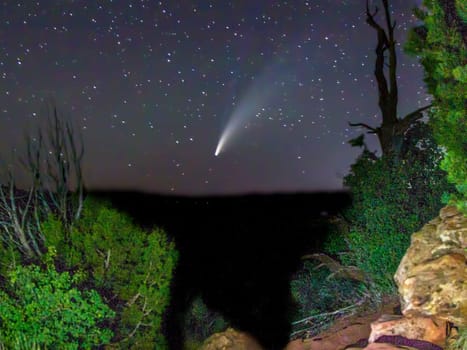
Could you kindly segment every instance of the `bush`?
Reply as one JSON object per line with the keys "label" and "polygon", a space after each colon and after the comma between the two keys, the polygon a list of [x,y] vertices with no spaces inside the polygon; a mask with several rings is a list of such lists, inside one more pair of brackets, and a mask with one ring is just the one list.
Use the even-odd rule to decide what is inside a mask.
{"label": "bush", "polygon": [[459,327],[457,331],[458,332],[457,334],[448,345],[447,349],[450,350],[463,350],[467,349],[467,327]]}
{"label": "bush", "polygon": [[295,308],[291,310],[292,339],[315,336],[330,327],[337,318],[351,315],[357,312],[364,312],[364,307],[371,306],[366,302],[370,301],[368,290],[362,275],[354,269],[349,269],[341,265],[335,260],[323,254],[319,254],[312,260],[306,260],[301,268],[292,278],[290,283],[291,293]]}
{"label": "bush", "polygon": [[347,236],[347,242],[349,253],[342,255],[342,264],[354,266],[364,271],[370,278],[372,285],[378,293],[385,293],[393,294],[395,291],[393,277],[402,258],[410,244],[410,235],[396,232],[390,234],[379,232],[371,232],[364,229],[360,231],[351,231]]}
{"label": "bush", "polygon": [[54,251],[52,247],[46,257],[46,265],[45,270],[36,265],[24,266],[17,266],[8,273],[6,286],[0,292],[0,344],[9,349],[49,347],[59,349],[89,349],[95,346],[108,343],[112,336],[111,330],[106,327],[106,322],[116,315],[108,306],[103,303],[102,299],[95,290],[80,291],[76,287],[81,277],[80,273],[71,275],[67,272],[58,273],[53,264]]}
{"label": "bush", "polygon": [[347,279],[332,277],[330,272],[327,268],[320,266],[318,262],[306,260],[303,264],[302,268],[291,278],[291,293],[293,300],[297,306],[293,318],[298,319],[313,315],[324,313],[340,309],[358,303],[363,298],[362,293],[365,287],[362,283]]}
{"label": "bush", "polygon": [[[415,9],[415,15],[421,21],[422,25],[412,30],[406,43],[405,50],[419,59],[425,70],[425,80],[429,93],[433,95],[433,113],[429,120],[433,128],[436,140],[445,148],[446,153],[441,166],[447,171],[449,181],[455,185],[457,192],[451,199],[463,212],[467,214],[467,123],[466,115],[467,85],[467,41],[462,30],[467,20],[467,12],[464,0],[454,0],[450,6],[439,0],[423,0],[423,10]],[[445,10],[450,11],[446,15]]]}
{"label": "bush", "polygon": [[8,244],[11,242],[0,242],[0,278],[7,276],[10,270],[22,261],[22,257],[18,249],[12,244]]}
{"label": "bush", "polygon": [[48,349],[46,347],[42,347],[33,339],[28,338],[24,335],[22,333],[19,338],[17,338],[14,344],[9,344],[8,347],[4,344],[0,342],[0,350],[14,349],[15,350],[40,350],[44,349],[44,350]]}
{"label": "bush", "polygon": [[84,202],[82,215],[69,232],[65,232],[60,220],[52,217],[42,224],[42,228],[47,244],[55,244],[61,253],[62,263],[68,268],[85,272],[86,282],[96,288],[117,313],[116,322],[113,326],[115,333],[114,342],[125,348],[133,349],[152,348],[161,349],[167,347],[162,331],[162,325],[164,313],[170,299],[170,284],[178,255],[173,243],[168,241],[165,233],[157,229],[147,233],[135,225],[128,216],[115,210],[106,202],[89,197]]}
{"label": "bush", "polygon": [[228,327],[228,323],[219,313],[209,309],[200,296],[196,296],[193,300],[185,316],[185,324],[184,329],[186,344],[198,344],[202,342],[210,336],[215,333],[224,331]]}
{"label": "bush", "polygon": [[[385,156],[376,159],[366,152],[352,166],[350,174],[345,177],[344,183],[352,191],[353,201],[351,206],[342,213],[347,225],[341,225],[342,229],[330,236],[325,244],[325,251],[332,255],[338,255],[345,265],[353,265],[367,273],[380,293],[395,293],[393,276],[403,255],[410,244],[410,236],[428,221],[437,215],[442,205],[441,200],[443,194],[452,191],[452,186],[448,185],[445,174],[438,166],[443,153],[435,144],[427,125],[420,123],[408,133],[400,155],[396,157]],[[346,246],[342,252],[342,243]]]}

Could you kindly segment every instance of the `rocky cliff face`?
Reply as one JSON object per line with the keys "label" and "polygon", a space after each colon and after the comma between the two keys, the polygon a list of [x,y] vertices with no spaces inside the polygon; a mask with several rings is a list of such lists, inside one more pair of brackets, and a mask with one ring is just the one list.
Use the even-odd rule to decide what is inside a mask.
{"label": "rocky cliff face", "polygon": [[467,326],[467,218],[454,207],[449,206],[442,209],[439,216],[427,224],[419,231],[413,234],[411,244],[402,260],[394,278],[397,284],[401,300],[402,313],[406,316],[433,316],[453,323],[459,326]]}
{"label": "rocky cliff face", "polygon": [[[398,288],[403,316],[393,315],[385,315],[371,324],[372,331],[368,340],[370,344],[363,350],[398,349],[401,344],[408,349],[419,349],[428,350],[445,348],[449,322],[457,326],[467,326],[467,217],[460,213],[455,207],[447,206],[441,210],[439,216],[427,224],[419,231],[412,235],[411,244],[403,258],[394,277]],[[351,349],[362,349],[356,347]]]}

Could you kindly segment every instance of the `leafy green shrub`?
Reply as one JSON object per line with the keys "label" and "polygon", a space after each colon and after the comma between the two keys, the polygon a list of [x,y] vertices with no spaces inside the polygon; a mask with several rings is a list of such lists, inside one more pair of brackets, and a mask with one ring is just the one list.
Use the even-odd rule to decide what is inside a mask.
{"label": "leafy green shrub", "polygon": [[9,244],[9,242],[0,242],[0,276],[7,276],[7,275],[11,268],[15,266],[23,260],[19,251],[13,244]]}
{"label": "leafy green shrub", "polygon": [[327,329],[337,318],[363,310],[368,300],[368,290],[366,284],[362,281],[350,277],[353,273],[348,273],[347,269],[332,258],[325,256],[330,263],[330,266],[322,260],[306,260],[301,268],[292,278],[290,283],[291,293],[295,307],[291,312],[292,338],[314,336]]}
{"label": "leafy green shrub", "polygon": [[395,232],[389,234],[378,231],[372,232],[363,229],[360,231],[351,231],[347,236],[346,242],[350,253],[341,256],[343,264],[348,265],[355,266],[365,271],[370,276],[373,286],[377,288],[379,292],[386,293],[391,293],[395,292],[394,288],[393,277],[402,258],[410,244],[410,234]]}
{"label": "leafy green shrub", "polygon": [[47,244],[54,244],[61,253],[62,263],[68,268],[77,269],[85,273],[86,282],[96,288],[117,313],[116,321],[113,327],[115,334],[113,341],[122,347],[132,349],[152,348],[163,349],[166,345],[162,330],[163,315],[170,299],[170,284],[178,256],[173,242],[169,242],[165,233],[157,228],[148,233],[136,226],[128,216],[112,208],[109,203],[89,197],[85,199],[81,217],[67,233],[59,220],[51,216],[42,226],[42,228]]}
{"label": "leafy green shrub", "polygon": [[58,273],[53,264],[54,250],[51,246],[50,251],[46,256],[46,265],[45,270],[36,265],[24,266],[17,266],[8,273],[8,279],[4,289],[0,291],[0,342],[7,348],[14,349],[28,346],[45,347],[60,349],[86,349],[103,344],[107,344],[112,336],[112,331],[105,326],[105,322],[114,317],[114,313],[102,300],[98,293],[94,290],[79,291],[76,287],[82,277],[79,273],[71,275],[67,272]]}
{"label": "leafy green shrub", "polygon": [[[420,123],[407,134],[401,154],[397,157],[384,156],[376,159],[365,151],[351,168],[350,174],[345,177],[344,182],[352,191],[353,201],[351,206],[342,213],[346,223],[340,230],[334,231],[325,244],[325,252],[338,257],[346,265],[353,265],[367,273],[380,293],[394,293],[393,276],[403,255],[410,244],[410,236],[429,220],[436,216],[442,205],[441,198],[443,194],[452,190],[446,179],[446,174],[438,167],[443,151],[436,146],[427,125]],[[342,252],[342,243],[346,246]]]}
{"label": "leafy green shrub", "polygon": [[23,334],[21,334],[15,341],[13,344],[9,344],[8,347],[4,344],[0,342],[0,350],[11,350],[9,349],[18,350],[44,350],[48,349],[46,347],[42,347],[38,344],[36,340],[28,338]]}
{"label": "leafy green shrub", "polygon": [[449,344],[448,349],[449,350],[463,350],[467,349],[467,327],[459,327],[458,332],[458,333],[453,341]]}
{"label": "leafy green shrub", "polygon": [[[433,113],[430,117],[430,123],[433,128],[435,137],[439,144],[445,147],[446,153],[441,166],[447,171],[449,181],[456,186],[457,193],[452,198],[453,202],[467,215],[467,117],[466,113],[467,87],[467,41],[461,29],[467,21],[467,12],[464,0],[454,0],[455,6],[448,6],[440,0],[423,0],[424,10],[416,9],[415,14],[423,25],[414,29],[410,34],[405,47],[406,52],[418,57],[425,70],[425,80],[429,93],[433,95]],[[445,10],[451,12],[446,15]]]}
{"label": "leafy green shrub", "polygon": [[320,267],[318,262],[306,260],[300,270],[295,273],[290,282],[292,298],[297,307],[295,314],[292,318],[296,319],[340,309],[347,306],[358,303],[362,298],[362,291],[365,287],[362,283],[352,280],[332,277],[330,271],[324,267]]}
{"label": "leafy green shrub", "polygon": [[224,331],[228,327],[228,323],[219,313],[208,308],[200,296],[196,296],[193,300],[189,308],[186,313],[185,318],[184,332],[185,334],[186,344],[198,344],[202,342],[210,336],[215,333]]}

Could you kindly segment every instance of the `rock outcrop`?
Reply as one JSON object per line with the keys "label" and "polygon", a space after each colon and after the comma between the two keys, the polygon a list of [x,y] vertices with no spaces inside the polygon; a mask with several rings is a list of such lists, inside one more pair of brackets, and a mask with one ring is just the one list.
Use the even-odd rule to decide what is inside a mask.
{"label": "rock outcrop", "polygon": [[427,224],[419,231],[412,235],[411,244],[402,260],[394,277],[400,293],[402,313],[406,316],[431,316],[451,322],[459,326],[467,326],[467,218],[454,207],[448,206],[441,210],[439,216]]}
{"label": "rock outcrop", "polygon": [[432,343],[440,346],[444,345],[446,337],[446,321],[438,320],[428,317],[406,317],[399,315],[382,315],[380,318],[371,324],[371,333],[368,341],[371,343],[378,341],[382,336],[398,336],[409,339],[415,339]]}
{"label": "rock outcrop", "polygon": [[403,258],[394,277],[399,292],[402,315],[384,315],[379,319],[371,324],[372,331],[366,347],[350,346],[346,350],[382,350],[399,349],[440,350],[445,348],[449,322],[458,326],[467,326],[467,218],[454,207],[448,206],[441,210],[439,216],[427,224],[419,231],[412,235],[411,244]]}
{"label": "rock outcrop", "polygon": [[235,330],[229,327],[226,331],[214,334],[206,340],[201,347],[200,350],[263,350],[261,346],[249,335],[246,333]]}
{"label": "rock outcrop", "polygon": [[402,350],[400,349],[409,350],[420,350],[418,349],[413,347],[405,346],[402,348],[399,346],[393,344],[385,343],[372,343],[367,346],[368,347],[362,348],[355,348],[353,347],[344,349],[347,350]]}

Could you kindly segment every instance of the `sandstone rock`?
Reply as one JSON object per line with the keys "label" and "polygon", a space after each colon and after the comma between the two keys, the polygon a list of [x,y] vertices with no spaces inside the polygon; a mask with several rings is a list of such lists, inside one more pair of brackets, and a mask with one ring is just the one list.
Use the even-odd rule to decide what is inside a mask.
{"label": "sandstone rock", "polygon": [[409,350],[419,350],[419,349],[412,347],[405,346],[403,347],[398,346],[393,344],[385,343],[372,343],[363,349],[366,350],[402,350],[400,349]]}
{"label": "sandstone rock", "polygon": [[426,341],[415,339],[409,339],[398,335],[396,336],[386,336],[386,335],[379,338],[376,343],[394,344],[395,345],[404,348],[414,348],[420,350],[443,350],[443,348],[435,344]]}
{"label": "sandstone rock", "polygon": [[363,338],[367,338],[370,332],[370,328],[368,324],[364,324],[356,323],[357,324],[352,324],[340,330],[336,330],[332,333],[328,331],[326,334],[317,336],[304,341],[306,345],[308,345],[310,350],[341,350],[350,344],[354,344]]}
{"label": "sandstone rock", "polygon": [[364,348],[364,350],[399,350],[403,349],[410,350],[418,350],[418,349],[410,347],[406,347],[402,348],[397,346],[393,344],[379,343],[373,343]]}
{"label": "sandstone rock", "polygon": [[427,224],[419,231],[412,235],[411,244],[403,258],[394,277],[398,286],[403,314],[407,316],[432,316],[449,321],[460,326],[467,326],[467,218],[454,207],[449,206],[442,209],[439,216]]}
{"label": "sandstone rock", "polygon": [[400,349],[411,350],[442,350],[442,348],[434,344],[425,341],[409,339],[399,336],[382,336],[378,342],[367,344],[369,345],[363,348],[359,347],[349,347],[344,350],[389,350]]}
{"label": "sandstone rock", "polygon": [[245,333],[230,328],[226,330],[226,331],[214,334],[204,341],[203,345],[201,346],[200,350],[263,350],[262,348],[252,337]]}
{"label": "sandstone rock", "polygon": [[396,315],[383,315],[370,325],[372,330],[368,341],[371,343],[376,341],[383,336],[392,336],[397,335],[405,338],[426,341],[441,346],[445,345],[446,335],[446,321],[439,320],[435,320],[429,317],[407,317]]}
{"label": "sandstone rock", "polygon": [[344,350],[402,350],[400,349],[409,350],[420,350],[416,348],[404,346],[405,347],[400,347],[396,345],[387,343],[372,343],[368,345],[369,346],[363,348],[359,347],[349,347]]}

